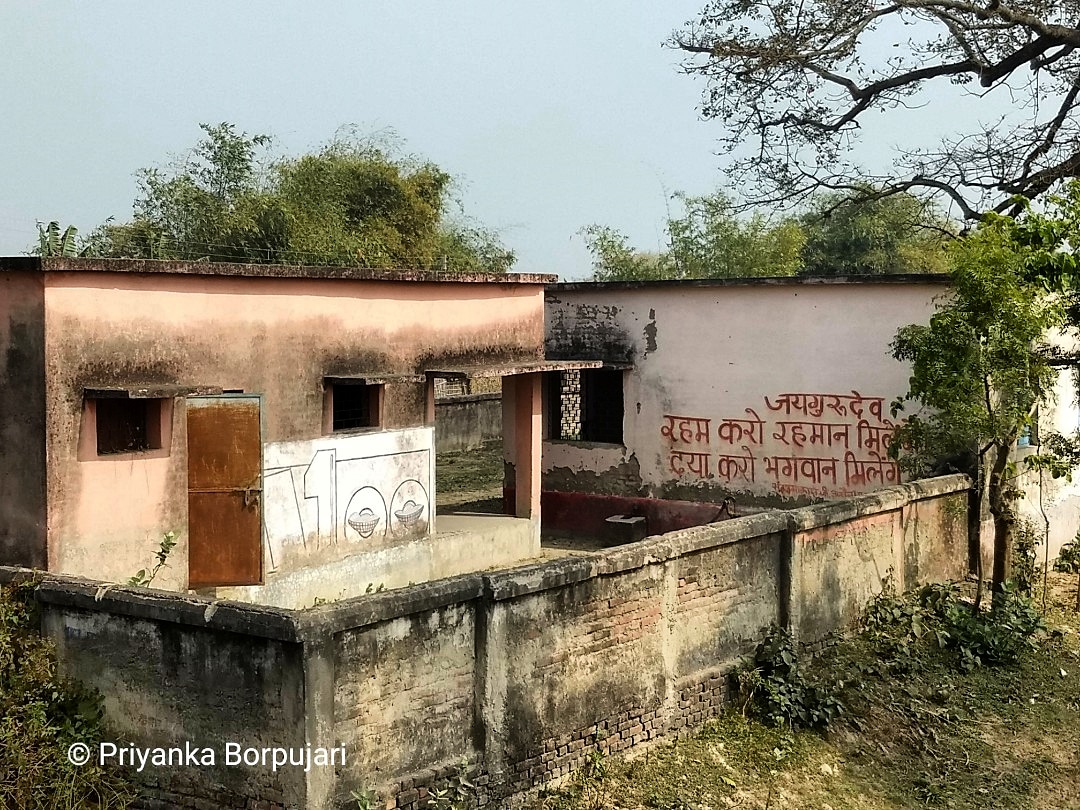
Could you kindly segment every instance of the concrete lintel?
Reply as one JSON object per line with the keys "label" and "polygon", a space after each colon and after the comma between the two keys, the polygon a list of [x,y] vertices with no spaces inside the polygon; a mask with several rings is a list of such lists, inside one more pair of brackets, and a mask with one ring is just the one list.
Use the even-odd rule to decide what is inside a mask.
{"label": "concrete lintel", "polygon": [[547,359],[527,359],[520,361],[487,365],[474,365],[433,369],[427,369],[425,373],[433,377],[456,378],[474,378],[501,377],[555,371],[602,368],[605,364],[603,360],[573,359],[569,360]]}
{"label": "concrete lintel", "polygon": [[370,372],[353,375],[333,376],[324,377],[324,383],[330,385],[368,385],[394,383],[422,383],[426,381],[426,375],[411,373],[377,372]]}
{"label": "concrete lintel", "polygon": [[204,396],[219,395],[223,393],[223,389],[219,386],[162,384],[149,383],[123,386],[113,386],[91,387],[84,388],[84,396],[88,398],[101,399],[157,399],[172,398],[184,396]]}

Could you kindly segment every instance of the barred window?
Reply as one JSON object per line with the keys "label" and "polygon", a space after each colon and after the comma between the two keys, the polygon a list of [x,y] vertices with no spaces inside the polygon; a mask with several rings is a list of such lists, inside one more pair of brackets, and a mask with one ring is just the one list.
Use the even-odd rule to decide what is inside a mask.
{"label": "barred window", "polygon": [[445,397],[467,395],[471,393],[471,382],[469,378],[459,378],[445,379],[438,376],[435,380],[435,396],[437,400]]}
{"label": "barred window", "polygon": [[623,371],[608,369],[583,369],[554,372],[549,377],[549,438],[568,441],[585,441],[622,444],[623,438]]}
{"label": "barred window", "polygon": [[332,431],[339,431],[363,428],[379,427],[381,423],[380,404],[382,384],[334,384],[332,391]]}

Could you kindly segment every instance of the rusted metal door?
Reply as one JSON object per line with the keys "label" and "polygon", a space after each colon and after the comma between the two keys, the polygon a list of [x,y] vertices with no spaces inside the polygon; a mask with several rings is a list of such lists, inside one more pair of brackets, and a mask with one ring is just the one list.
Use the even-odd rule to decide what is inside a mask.
{"label": "rusted metal door", "polygon": [[262,584],[262,448],[259,398],[251,396],[193,397],[187,400],[189,539],[189,587]]}

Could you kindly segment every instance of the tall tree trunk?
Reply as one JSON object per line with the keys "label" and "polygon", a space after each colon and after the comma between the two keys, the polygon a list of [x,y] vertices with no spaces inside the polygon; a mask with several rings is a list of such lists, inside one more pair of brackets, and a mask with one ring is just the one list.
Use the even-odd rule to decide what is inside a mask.
{"label": "tall tree trunk", "polygon": [[988,480],[988,506],[993,518],[994,526],[994,554],[991,589],[992,593],[992,604],[998,607],[1004,595],[1004,586],[1008,574],[1012,543],[1012,536],[1015,517],[1006,493],[1007,483],[1005,479],[1011,445],[995,443],[995,454]]}
{"label": "tall tree trunk", "polygon": [[[973,606],[973,611],[976,615],[980,614],[984,588],[984,573],[982,539],[982,528],[983,504],[986,491],[986,467],[985,452],[980,452],[976,458],[976,497],[974,501],[973,515],[969,515],[969,536],[972,532],[972,519],[974,523],[975,557],[976,591]],[[971,499],[969,499],[969,508],[971,508]]]}

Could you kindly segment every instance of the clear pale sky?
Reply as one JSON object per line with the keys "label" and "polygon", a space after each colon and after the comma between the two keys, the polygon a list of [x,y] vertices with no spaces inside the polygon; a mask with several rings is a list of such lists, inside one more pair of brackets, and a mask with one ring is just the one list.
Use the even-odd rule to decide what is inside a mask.
{"label": "clear pale sky", "polygon": [[[459,178],[466,212],[499,232],[520,257],[515,269],[582,279],[591,270],[579,229],[594,222],[618,227],[642,250],[659,247],[669,194],[679,189],[697,195],[723,186],[722,159],[713,153],[721,124],[698,119],[701,82],[678,72],[679,53],[661,46],[674,29],[699,13],[705,0],[547,0],[535,3],[480,0],[450,4],[433,0],[346,2],[162,2],[0,0],[0,96],[4,103],[0,196],[0,255],[22,254],[36,238],[35,221],[58,220],[87,231],[111,215],[127,221],[136,191],[134,172],[189,149],[201,135],[197,124],[230,121],[245,131],[274,135],[278,153],[300,153],[317,147],[347,123],[372,132],[390,126],[417,152]],[[869,152],[883,156],[897,141],[956,120],[965,104],[939,101],[901,122],[886,116],[865,123]]]}
{"label": "clear pale sky", "polygon": [[618,226],[644,249],[658,245],[668,192],[680,189],[696,193],[712,190],[721,180],[713,145],[717,125],[698,120],[699,83],[677,71],[678,53],[660,46],[670,33],[700,10],[701,1],[588,0],[444,2],[183,2],[32,2],[5,0],[0,5],[0,92],[5,108],[0,199],[0,255],[19,255],[35,240],[35,221],[53,219],[87,230],[111,215],[127,220],[135,193],[134,172],[190,148],[200,135],[197,123],[231,121],[246,131],[272,134],[278,151],[296,153],[316,147],[344,124],[395,129],[411,148],[460,178],[466,211],[501,234],[520,257],[516,269],[583,278],[591,268],[578,229],[595,221]]}

